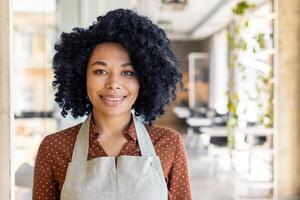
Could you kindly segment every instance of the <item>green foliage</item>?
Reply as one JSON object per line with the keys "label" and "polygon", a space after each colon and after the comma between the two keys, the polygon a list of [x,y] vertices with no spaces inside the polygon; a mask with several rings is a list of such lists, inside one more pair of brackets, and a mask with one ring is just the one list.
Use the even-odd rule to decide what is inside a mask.
{"label": "green foliage", "polygon": [[264,33],[260,33],[256,36],[256,40],[260,48],[263,49],[266,47],[265,40],[265,34]]}
{"label": "green foliage", "polygon": [[239,1],[241,2],[237,3],[236,8],[235,6],[232,10],[235,15],[244,15],[247,10],[255,8],[257,6],[254,4],[247,3],[249,2],[245,0],[243,1]]}
{"label": "green foliage", "polygon": [[[245,74],[245,67],[238,62],[238,52],[243,51],[247,51],[248,47],[247,41],[241,36],[241,32],[249,27],[249,22],[246,18],[246,20],[235,20],[234,26],[233,28],[233,32],[227,34],[228,43],[230,53],[229,58],[229,70],[235,70],[235,68],[238,68],[240,73],[242,73],[242,79],[244,80],[247,78]],[[227,146],[232,150],[235,146],[234,132],[236,128],[238,128],[239,117],[238,108],[240,100],[238,94],[232,91],[235,86],[233,80],[230,79],[233,77],[229,77],[229,81],[228,86],[229,90],[228,95],[228,102],[227,107],[229,116],[226,124],[227,126],[227,137],[228,141]],[[234,15],[241,17],[238,19],[242,19],[246,12],[256,7],[256,4],[250,4],[245,0],[239,2],[232,10]],[[254,48],[253,51],[257,51]],[[229,91],[231,87],[231,92]]]}
{"label": "green foliage", "polygon": [[265,127],[268,128],[272,128],[274,123],[273,115],[273,111],[274,87],[273,79],[274,75],[273,73],[273,69],[271,69],[271,71],[267,74],[262,74],[258,77],[257,88],[259,98],[258,101],[258,107],[260,108],[261,112],[260,116],[259,117],[259,123]]}

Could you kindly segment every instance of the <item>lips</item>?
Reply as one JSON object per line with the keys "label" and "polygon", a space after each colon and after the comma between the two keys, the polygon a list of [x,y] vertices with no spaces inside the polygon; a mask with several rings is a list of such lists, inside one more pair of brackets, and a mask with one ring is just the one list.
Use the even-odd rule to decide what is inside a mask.
{"label": "lips", "polygon": [[124,100],[127,96],[115,95],[98,95],[100,96],[102,101],[107,105],[111,107],[114,107],[120,105]]}

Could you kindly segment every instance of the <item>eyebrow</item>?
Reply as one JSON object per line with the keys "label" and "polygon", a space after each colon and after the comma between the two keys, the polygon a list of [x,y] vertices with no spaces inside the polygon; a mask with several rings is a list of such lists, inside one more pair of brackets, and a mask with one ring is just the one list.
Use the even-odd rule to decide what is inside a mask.
{"label": "eyebrow", "polygon": [[[94,62],[91,66],[91,67],[95,65],[100,65],[106,67],[107,67],[107,64],[105,62],[101,61],[98,61]],[[121,65],[121,67],[134,66],[129,62],[127,63],[125,63]]]}

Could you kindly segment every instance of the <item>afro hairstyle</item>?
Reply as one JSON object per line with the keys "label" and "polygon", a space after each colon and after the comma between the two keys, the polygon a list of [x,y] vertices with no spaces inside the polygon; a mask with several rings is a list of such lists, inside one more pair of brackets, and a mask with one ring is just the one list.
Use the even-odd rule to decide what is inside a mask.
{"label": "afro hairstyle", "polygon": [[151,124],[158,117],[164,114],[166,105],[172,100],[176,100],[176,84],[179,83],[182,90],[182,75],[179,70],[179,62],[172,50],[170,41],[163,30],[153,23],[146,17],[142,16],[131,10],[125,9],[119,9],[108,12],[105,16],[99,16],[95,22],[87,28],[74,27],[70,33],[62,32],[59,40],[54,47],[56,51],[53,60],[54,79],[52,85],[55,90],[55,100],[61,109],[61,113],[64,118],[70,112],[74,118],[81,117],[91,113],[93,106],[87,95],[86,82],[86,73],[88,60],[95,46],[102,43],[109,42],[119,43],[129,52],[130,58],[137,75],[140,85],[139,93],[137,99],[132,107],[135,111],[135,116],[141,116],[145,122]]}

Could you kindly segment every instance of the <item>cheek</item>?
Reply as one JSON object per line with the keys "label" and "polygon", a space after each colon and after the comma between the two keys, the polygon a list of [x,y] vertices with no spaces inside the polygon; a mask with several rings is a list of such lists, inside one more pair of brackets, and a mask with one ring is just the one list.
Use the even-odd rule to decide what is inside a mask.
{"label": "cheek", "polygon": [[87,94],[89,97],[90,98],[96,98],[97,94],[97,92],[98,92],[100,88],[98,87],[101,87],[101,82],[98,80],[100,79],[96,79],[91,76],[87,76],[86,85]]}
{"label": "cheek", "polygon": [[138,81],[137,81],[133,83],[132,86],[132,90],[137,96],[139,91],[140,86]]}
{"label": "cheek", "polygon": [[92,85],[93,79],[91,73],[92,72],[87,72],[86,77],[86,83],[87,87],[90,87]]}
{"label": "cheek", "polygon": [[103,82],[101,78],[100,80],[97,76],[95,76],[88,74],[86,80],[86,84],[88,89],[94,89],[98,88],[99,90],[99,85],[100,87],[103,83],[101,82]]}

